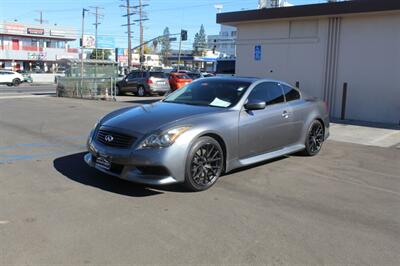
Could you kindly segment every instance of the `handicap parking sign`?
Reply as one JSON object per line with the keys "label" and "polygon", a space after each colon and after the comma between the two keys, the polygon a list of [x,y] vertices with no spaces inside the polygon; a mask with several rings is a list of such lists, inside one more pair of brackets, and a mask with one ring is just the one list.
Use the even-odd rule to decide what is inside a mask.
{"label": "handicap parking sign", "polygon": [[256,61],[260,61],[261,59],[262,52],[261,45],[255,45],[254,50],[254,60]]}

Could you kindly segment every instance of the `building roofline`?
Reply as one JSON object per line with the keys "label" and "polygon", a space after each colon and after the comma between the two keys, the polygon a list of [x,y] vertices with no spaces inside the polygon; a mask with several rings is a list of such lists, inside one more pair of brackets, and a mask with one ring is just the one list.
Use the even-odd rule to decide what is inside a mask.
{"label": "building roofline", "polygon": [[400,10],[400,0],[354,0],[352,1],[334,2],[317,4],[301,5],[288,7],[270,8],[266,8],[254,10],[231,12],[217,14],[217,23],[221,24],[234,25],[241,22],[245,22],[263,20],[292,18],[322,16],[328,16],[350,14],[357,13],[378,12]]}

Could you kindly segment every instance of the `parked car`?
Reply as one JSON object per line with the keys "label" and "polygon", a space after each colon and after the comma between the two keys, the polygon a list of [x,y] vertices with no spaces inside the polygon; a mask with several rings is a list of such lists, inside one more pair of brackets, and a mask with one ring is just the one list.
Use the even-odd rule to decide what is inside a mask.
{"label": "parked car", "polygon": [[33,80],[29,72],[25,70],[18,70],[17,73],[21,74],[23,77],[24,78],[22,82],[32,83],[33,81]]}
{"label": "parked car", "polygon": [[89,152],[83,157],[88,165],[108,174],[125,180],[154,185],[163,185],[183,182],[190,190],[199,191],[210,188],[221,175],[234,169],[300,151],[309,156],[317,155],[329,134],[329,118],[326,104],[318,99],[303,96],[299,90],[283,82],[265,79],[247,78],[222,78],[214,77],[196,80],[183,88],[168,95],[164,100],[151,104],[124,108],[113,112],[103,117],[90,133],[87,144]]}
{"label": "parked car", "polygon": [[118,96],[125,93],[130,92],[142,97],[147,95],[154,94],[164,95],[166,93],[170,91],[170,89],[167,75],[161,71],[132,71],[123,79],[117,82],[116,87],[116,92]]}
{"label": "parked car", "polygon": [[5,84],[9,86],[18,86],[23,82],[24,78],[21,74],[13,71],[5,70],[0,70],[0,84]]}
{"label": "parked car", "polygon": [[183,87],[193,81],[187,74],[183,73],[172,72],[169,76],[169,82],[171,90],[174,91]]}

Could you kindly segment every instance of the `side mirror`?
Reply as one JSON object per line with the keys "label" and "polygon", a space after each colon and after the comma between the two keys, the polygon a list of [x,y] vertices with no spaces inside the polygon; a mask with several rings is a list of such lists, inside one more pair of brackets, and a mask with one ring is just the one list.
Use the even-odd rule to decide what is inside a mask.
{"label": "side mirror", "polygon": [[244,106],[245,109],[248,110],[258,110],[265,109],[266,107],[266,103],[265,101],[257,100],[249,100]]}

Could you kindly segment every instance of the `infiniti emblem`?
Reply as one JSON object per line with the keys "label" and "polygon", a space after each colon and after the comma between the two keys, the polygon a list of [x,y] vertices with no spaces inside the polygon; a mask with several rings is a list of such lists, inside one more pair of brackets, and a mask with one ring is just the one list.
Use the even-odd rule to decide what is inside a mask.
{"label": "infiniti emblem", "polygon": [[105,141],[110,142],[112,142],[114,139],[112,135],[107,135],[104,137]]}

